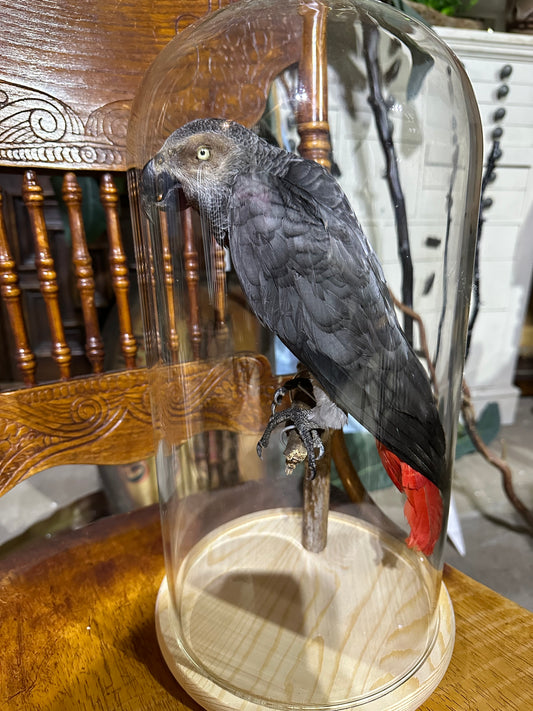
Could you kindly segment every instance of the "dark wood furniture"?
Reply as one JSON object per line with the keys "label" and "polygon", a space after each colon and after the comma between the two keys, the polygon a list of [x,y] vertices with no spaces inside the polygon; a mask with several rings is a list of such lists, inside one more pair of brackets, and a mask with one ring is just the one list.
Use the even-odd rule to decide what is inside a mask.
{"label": "dark wood furniture", "polygon": [[[132,101],[146,69],[168,41],[193,20],[228,2],[221,0],[216,6],[208,0],[163,1],[135,0],[110,6],[108,2],[78,3],[65,0],[49,0],[35,7],[1,0],[0,7],[2,54],[0,61],[0,169],[4,188],[0,214],[0,291],[2,303],[1,336],[4,343],[1,380],[8,380],[6,352],[10,348],[19,371],[15,378],[27,386],[0,394],[0,494],[39,470],[60,463],[118,464],[144,459],[154,448],[145,369],[138,367],[138,346],[131,315],[129,259],[121,228],[117,179],[126,170],[126,131]],[[97,305],[98,286],[82,219],[80,175],[96,178],[102,212],[105,217],[109,275],[115,296],[122,371],[104,373],[104,342]],[[49,216],[49,178],[59,179],[72,240],[72,265],[69,273],[64,263],[55,264]],[[77,303],[85,334],[86,372],[79,378],[79,365],[73,366],[73,349],[68,337],[69,298]],[[32,320],[48,333],[49,351],[44,357],[30,337]],[[36,366],[45,359],[54,366],[54,373]],[[30,271],[32,299],[23,298]],[[15,232],[22,220],[27,228],[24,237]],[[50,382],[36,384],[41,370]],[[65,281],[74,283],[65,290],[60,287]],[[40,291],[38,307],[34,297]]]}
{"label": "dark wood furniture", "polygon": [[[19,276],[22,265],[17,263],[18,239],[8,228],[15,226],[8,209],[0,223],[0,289],[11,343],[25,388],[0,395],[0,429],[5,433],[0,464],[0,494],[39,470],[60,463],[122,464],[145,458],[153,449],[146,371],[137,367],[136,355],[139,346],[134,335],[129,300],[130,285],[126,253],[120,229],[116,175],[126,168],[126,126],[134,95],[146,68],[176,31],[216,7],[205,2],[125,2],[113,9],[103,2],[94,3],[89,14],[84,3],[50,0],[39,12],[4,1],[1,5],[0,24],[4,47],[0,65],[0,166],[22,172],[22,199],[33,242],[36,272],[50,335],[50,353],[55,366],[55,381],[36,385],[36,354],[29,336]],[[302,87],[323,86],[322,92],[307,91],[298,118],[302,154],[329,165],[329,145],[325,80],[317,81],[312,72],[325,73],[324,43],[313,43],[312,37],[324,37],[325,6],[315,1],[302,4],[302,27],[278,49],[275,22],[271,42],[262,48],[241,46],[243,67],[250,52],[250,80],[245,86],[259,85],[250,104],[239,100],[241,121],[251,124],[257,119],[273,73],[299,61]],[[95,277],[83,225],[80,187],[76,173],[99,173],[100,197],[106,220],[109,249],[109,271],[115,295],[120,346],[125,369],[104,374],[104,347],[95,301]],[[85,333],[85,349],[91,373],[73,379],[71,366],[72,354],[67,339],[58,286],[58,270],[54,262],[45,216],[45,202],[39,171],[62,171],[62,196],[68,216],[72,242],[74,297],[79,300]],[[196,331],[198,257],[190,237],[192,226],[186,222],[185,256],[190,293],[190,329]],[[196,101],[194,92],[181,96],[183,122],[188,118],[187,107]],[[222,82],[216,96],[234,96]],[[202,45],[197,52],[204,60],[209,47]],[[214,82],[211,70],[204,72],[205,82]],[[224,81],[236,81],[226,71]],[[217,265],[223,276],[223,259]]]}

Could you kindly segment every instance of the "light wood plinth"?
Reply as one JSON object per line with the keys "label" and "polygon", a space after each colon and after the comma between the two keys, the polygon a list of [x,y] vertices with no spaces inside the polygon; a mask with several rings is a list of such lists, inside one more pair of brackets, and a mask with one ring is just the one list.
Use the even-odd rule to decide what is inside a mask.
{"label": "light wood plinth", "polygon": [[342,514],[330,513],[327,548],[319,554],[306,551],[301,544],[301,512],[293,509],[276,509],[239,518],[218,528],[193,547],[178,572],[176,606],[171,601],[166,578],[160,589],[156,609],[158,640],[168,666],[185,690],[209,711],[257,711],[268,708],[361,709],[365,711],[415,711],[442,679],[450,660],[454,641],[454,613],[445,586],[441,586],[435,617],[431,605],[432,576],[426,561],[397,541],[364,522]]}

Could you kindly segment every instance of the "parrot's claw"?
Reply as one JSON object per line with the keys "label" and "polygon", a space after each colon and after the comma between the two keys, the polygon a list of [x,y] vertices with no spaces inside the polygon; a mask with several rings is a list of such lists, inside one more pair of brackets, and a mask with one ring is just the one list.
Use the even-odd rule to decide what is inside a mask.
{"label": "parrot's claw", "polygon": [[[272,431],[280,424],[290,422],[298,434],[305,448],[307,455],[309,471],[309,478],[313,480],[316,475],[316,462],[324,455],[324,446],[319,435],[319,432],[311,418],[311,410],[300,407],[296,404],[291,405],[289,408],[276,412],[274,403],[281,388],[275,393],[272,414],[268,422],[264,432],[257,445],[257,454],[261,459],[263,449],[268,446]],[[319,451],[315,456],[315,450]]]}
{"label": "parrot's claw", "polygon": [[275,391],[271,407],[271,412],[274,416],[276,409],[281,403],[284,397],[288,391],[287,387],[281,386]]}

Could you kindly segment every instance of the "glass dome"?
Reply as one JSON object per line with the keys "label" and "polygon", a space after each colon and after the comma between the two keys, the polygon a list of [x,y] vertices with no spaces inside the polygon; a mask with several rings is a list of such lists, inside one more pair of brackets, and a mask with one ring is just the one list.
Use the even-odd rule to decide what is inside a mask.
{"label": "glass dome", "polygon": [[158,602],[158,636],[166,660],[183,687],[207,709],[416,709],[442,679],[453,648],[453,610],[441,581],[478,210],[481,167],[481,132],[476,101],[460,62],[429,28],[382,3],[363,0],[241,0],[194,23],[167,45],[150,68],[135,99],[128,135],[130,196],[135,217],[137,260],[151,390],[166,571]]}

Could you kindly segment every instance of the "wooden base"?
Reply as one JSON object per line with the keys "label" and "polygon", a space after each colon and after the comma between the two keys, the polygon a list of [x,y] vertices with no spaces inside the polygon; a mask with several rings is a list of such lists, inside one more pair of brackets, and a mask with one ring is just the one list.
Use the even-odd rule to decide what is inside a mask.
{"label": "wooden base", "polygon": [[434,576],[425,558],[367,523],[336,512],[329,513],[327,547],[320,553],[311,553],[301,546],[301,512],[293,509],[275,509],[239,518],[211,532],[190,551],[178,574],[174,606],[165,578],[159,592],[156,609],[158,641],[168,666],[185,690],[209,711],[259,711],[266,708],[291,709],[361,709],[365,711],[415,711],[438,685],[450,661],[454,639],[454,613],[445,587],[441,585],[436,612],[432,609],[431,592],[434,588]]}

